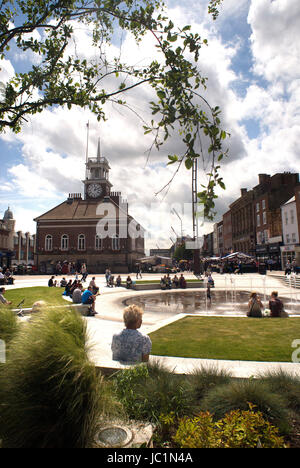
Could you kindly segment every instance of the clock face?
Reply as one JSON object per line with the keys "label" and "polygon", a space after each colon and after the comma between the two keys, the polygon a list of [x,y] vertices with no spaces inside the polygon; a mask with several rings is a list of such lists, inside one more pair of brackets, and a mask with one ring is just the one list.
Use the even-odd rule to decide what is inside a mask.
{"label": "clock face", "polygon": [[102,188],[101,185],[97,184],[90,184],[87,189],[87,192],[90,197],[95,198],[99,197],[100,196],[102,192]]}

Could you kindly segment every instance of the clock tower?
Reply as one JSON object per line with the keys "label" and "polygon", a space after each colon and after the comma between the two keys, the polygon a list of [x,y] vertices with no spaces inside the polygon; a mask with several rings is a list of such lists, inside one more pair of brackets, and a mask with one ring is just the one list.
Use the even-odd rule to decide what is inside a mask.
{"label": "clock tower", "polygon": [[110,167],[108,162],[106,158],[101,157],[100,148],[100,139],[98,140],[97,157],[95,158],[87,158],[86,165],[86,177],[84,181],[84,199],[103,199],[105,196],[110,195],[110,190],[112,185],[109,181],[109,171]]}

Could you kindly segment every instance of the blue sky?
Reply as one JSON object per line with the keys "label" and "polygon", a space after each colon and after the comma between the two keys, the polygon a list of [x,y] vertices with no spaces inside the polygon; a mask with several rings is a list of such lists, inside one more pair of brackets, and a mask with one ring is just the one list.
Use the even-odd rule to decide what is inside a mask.
{"label": "blue sky", "polygon": [[[239,196],[241,187],[252,187],[258,183],[257,173],[299,172],[300,102],[300,69],[299,65],[300,47],[300,0],[225,0],[218,19],[214,23],[207,13],[207,0],[168,0],[168,12],[174,23],[179,25],[192,24],[192,30],[208,40],[208,47],[203,48],[198,65],[204,76],[208,76],[208,88],[205,96],[211,104],[221,106],[224,128],[232,135],[228,141],[229,157],[223,166],[222,173],[227,189],[219,193],[217,222],[228,208],[229,204]],[[102,153],[110,160],[113,189],[122,191],[128,198],[132,213],[151,233],[147,242],[148,247],[168,247],[173,228],[179,232],[179,219],[170,214],[170,204],[179,203],[176,209],[182,216],[184,233],[191,233],[191,218],[182,205],[191,203],[191,174],[184,170],[179,172],[167,194],[155,195],[171,177],[173,169],[165,166],[167,150],[179,147],[180,143],[176,135],[167,147],[147,160],[146,152],[151,143],[149,137],[144,138],[142,127],[134,115],[124,110],[111,107],[107,109],[108,121],[99,124],[87,109],[51,109],[30,118],[19,135],[8,133],[0,135],[1,168],[0,173],[0,219],[9,204],[14,214],[19,230],[35,232],[34,218],[64,200],[69,192],[82,191],[86,145],[86,121],[90,122],[89,156],[96,155],[97,141],[100,136]],[[155,51],[150,37],[138,48],[130,37],[123,37],[122,50],[123,58],[133,63],[149,61]],[[0,81],[4,81],[16,71],[23,70],[38,58],[33,55],[21,54],[13,47],[5,62],[0,62]],[[79,53],[92,59],[94,52],[89,47],[89,32],[81,28],[75,29],[75,39]],[[146,104],[151,98],[151,92],[145,88],[138,90],[130,96],[132,106],[147,117]],[[207,223],[200,227],[202,233],[211,231],[211,225]],[[117,43],[109,53],[118,53]],[[199,177],[202,181],[205,173],[199,168]]]}

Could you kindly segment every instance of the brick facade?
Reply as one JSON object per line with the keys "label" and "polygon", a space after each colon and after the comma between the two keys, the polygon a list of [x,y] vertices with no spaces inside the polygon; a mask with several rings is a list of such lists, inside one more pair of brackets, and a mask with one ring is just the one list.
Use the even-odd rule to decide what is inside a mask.
{"label": "brick facade", "polygon": [[136,263],[139,258],[144,256],[144,233],[142,227],[129,215],[127,202],[123,200],[120,192],[111,192],[111,184],[108,179],[109,166],[107,160],[98,154],[97,158],[87,161],[87,175],[84,181],[84,198],[79,194],[70,194],[68,199],[48,212],[35,219],[37,223],[36,246],[36,261],[39,271],[50,273],[54,270],[57,262],[69,262],[80,264],[85,263],[90,273],[103,273],[108,266],[113,272],[126,272],[133,271]]}

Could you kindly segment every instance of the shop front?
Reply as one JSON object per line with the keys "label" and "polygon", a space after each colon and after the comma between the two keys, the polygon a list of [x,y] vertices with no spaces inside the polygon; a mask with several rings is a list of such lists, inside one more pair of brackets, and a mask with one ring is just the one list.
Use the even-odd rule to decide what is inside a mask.
{"label": "shop front", "polygon": [[259,263],[266,263],[269,258],[268,246],[267,244],[263,244],[261,245],[257,245],[255,251],[256,258]]}
{"label": "shop front", "polygon": [[268,263],[269,261],[269,269],[274,269],[279,270],[277,269],[282,269],[281,254],[281,247],[282,243],[281,242],[277,242],[275,243],[270,243],[268,246],[269,258]]}
{"label": "shop front", "polygon": [[295,245],[293,244],[289,245],[281,246],[281,256],[282,268],[285,269],[288,260],[291,264],[293,260],[296,260],[296,264],[299,268],[300,264],[300,245]]}

